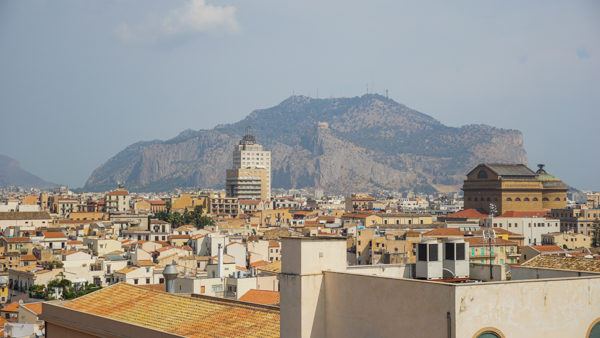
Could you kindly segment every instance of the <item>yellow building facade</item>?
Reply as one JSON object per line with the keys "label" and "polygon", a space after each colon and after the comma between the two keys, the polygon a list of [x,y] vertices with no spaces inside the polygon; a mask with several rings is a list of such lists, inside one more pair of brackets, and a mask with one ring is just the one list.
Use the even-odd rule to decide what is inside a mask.
{"label": "yellow building facade", "polygon": [[539,165],[539,169],[536,173],[523,164],[480,164],[468,173],[463,185],[465,209],[477,209],[489,213],[491,204],[495,205],[498,215],[509,211],[540,211],[566,207],[568,187],[560,180],[546,172],[543,165]]}

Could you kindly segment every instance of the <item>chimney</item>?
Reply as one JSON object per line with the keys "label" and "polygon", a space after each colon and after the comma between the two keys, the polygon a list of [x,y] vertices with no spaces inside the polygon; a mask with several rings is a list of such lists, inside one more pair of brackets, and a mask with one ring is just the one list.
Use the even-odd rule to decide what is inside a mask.
{"label": "chimney", "polygon": [[223,245],[219,243],[218,246],[218,273],[217,277],[222,278],[223,276]]}
{"label": "chimney", "polygon": [[165,279],[166,292],[171,293],[175,293],[175,287],[174,282],[178,275],[178,271],[177,270],[175,261],[172,261],[172,263],[167,265],[163,271],[163,275]]}

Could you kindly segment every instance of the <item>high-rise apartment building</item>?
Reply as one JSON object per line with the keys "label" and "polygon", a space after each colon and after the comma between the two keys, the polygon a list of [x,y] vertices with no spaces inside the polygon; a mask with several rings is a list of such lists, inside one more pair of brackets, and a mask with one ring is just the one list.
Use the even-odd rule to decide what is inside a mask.
{"label": "high-rise apartment building", "polygon": [[226,191],[228,196],[240,199],[253,199],[270,200],[271,194],[271,152],[263,149],[263,146],[257,143],[254,135],[246,134],[234,149],[233,158],[233,168],[228,170],[226,174]]}

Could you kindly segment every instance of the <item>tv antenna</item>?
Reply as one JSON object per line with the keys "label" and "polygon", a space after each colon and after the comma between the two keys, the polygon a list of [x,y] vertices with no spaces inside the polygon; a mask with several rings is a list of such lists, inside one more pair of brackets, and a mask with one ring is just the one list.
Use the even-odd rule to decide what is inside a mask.
{"label": "tv antenna", "polygon": [[484,241],[487,241],[489,250],[489,266],[490,280],[493,280],[493,264],[492,247],[492,243],[495,243],[496,235],[495,231],[493,227],[493,218],[497,211],[497,206],[493,203],[489,203],[489,210],[488,221],[486,225],[483,230],[483,235]]}

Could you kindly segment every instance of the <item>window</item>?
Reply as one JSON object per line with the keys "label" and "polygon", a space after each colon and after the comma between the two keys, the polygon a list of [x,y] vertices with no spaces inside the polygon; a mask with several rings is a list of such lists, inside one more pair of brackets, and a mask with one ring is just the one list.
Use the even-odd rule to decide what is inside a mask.
{"label": "window", "polygon": [[430,244],[428,250],[429,248],[429,256],[428,254],[429,261],[437,261],[438,259],[438,245],[436,244]]}
{"label": "window", "polygon": [[479,338],[499,338],[501,337],[497,334],[491,331],[487,331],[482,333],[477,336]]}
{"label": "window", "polygon": [[150,278],[146,278],[146,284],[150,284]]}
{"label": "window", "polygon": [[589,330],[589,333],[588,338],[600,338],[600,319],[599,319],[594,322]]}
{"label": "window", "polygon": [[488,175],[486,171],[482,169],[482,170],[479,171],[477,177],[479,179],[487,179],[488,177]]}
{"label": "window", "polygon": [[427,244],[418,244],[418,260],[421,261],[427,261]]}
{"label": "window", "polygon": [[505,200],[511,202],[512,200],[513,199],[509,197]]}
{"label": "window", "polygon": [[454,243],[445,243],[445,259],[448,260],[453,260],[455,259],[454,254],[455,248]]}
{"label": "window", "polygon": [[456,260],[464,260],[465,258],[465,244],[463,243],[457,243],[456,246]]}
{"label": "window", "polygon": [[137,285],[138,283],[138,279],[134,279],[134,284]]}
{"label": "window", "polygon": [[515,198],[516,203],[517,202],[520,202],[522,200],[520,199],[522,198],[519,197]]}

